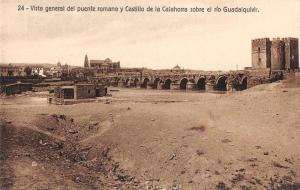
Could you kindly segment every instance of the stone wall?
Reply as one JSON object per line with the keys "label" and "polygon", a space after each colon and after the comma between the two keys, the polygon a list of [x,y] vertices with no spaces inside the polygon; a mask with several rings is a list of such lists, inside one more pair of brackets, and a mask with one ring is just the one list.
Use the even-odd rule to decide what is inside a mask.
{"label": "stone wall", "polygon": [[283,40],[285,43],[285,69],[289,70],[290,69],[295,69],[299,68],[299,60],[298,43],[298,39],[294,38],[284,38]]}
{"label": "stone wall", "polygon": [[75,87],[75,99],[80,99],[95,98],[96,96],[96,92],[95,85],[91,84],[76,84]]}
{"label": "stone wall", "polygon": [[4,86],[4,91],[3,91],[6,95],[10,95],[17,94],[27,91],[31,91],[32,89],[32,83],[18,83],[14,84],[11,84]]}

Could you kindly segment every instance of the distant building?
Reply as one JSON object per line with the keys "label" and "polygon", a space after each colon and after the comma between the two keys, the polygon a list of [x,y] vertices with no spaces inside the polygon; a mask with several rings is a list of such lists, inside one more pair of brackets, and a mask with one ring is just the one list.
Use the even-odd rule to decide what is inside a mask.
{"label": "distant building", "polygon": [[59,61],[56,66],[50,68],[50,70],[48,74],[49,75],[53,78],[61,78],[62,74],[63,70],[62,72],[61,64]]}
{"label": "distant building", "polygon": [[181,70],[181,67],[178,65],[176,65],[176,66],[171,69],[173,70]]}
{"label": "distant building", "polygon": [[31,69],[31,73],[32,75],[45,76],[44,73],[44,67],[40,65],[33,65],[28,67],[32,68]]}
{"label": "distant building", "polygon": [[0,64],[0,76],[23,76],[25,75],[24,68],[25,67],[21,67],[10,64]]}
{"label": "distant building", "polygon": [[252,68],[257,69],[271,68],[273,70],[294,70],[299,69],[299,57],[298,38],[275,38],[271,41],[269,38],[265,38],[257,39],[252,40]]}
{"label": "distant building", "polygon": [[87,55],[85,55],[84,66],[86,68],[94,69],[96,72],[97,73],[103,73],[116,72],[120,70],[120,62],[114,62],[110,59],[108,58],[104,60],[89,60]]}
{"label": "distant building", "polygon": [[8,64],[0,64],[0,76],[45,76],[44,64],[40,63],[42,64],[23,63],[12,63]]}

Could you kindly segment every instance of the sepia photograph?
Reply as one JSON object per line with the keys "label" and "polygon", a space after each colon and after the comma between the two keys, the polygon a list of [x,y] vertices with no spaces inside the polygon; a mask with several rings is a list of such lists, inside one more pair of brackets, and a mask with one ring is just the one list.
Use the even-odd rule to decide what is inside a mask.
{"label": "sepia photograph", "polygon": [[0,0],[0,190],[186,190],[300,190],[300,73],[299,66],[300,0],[151,0]]}

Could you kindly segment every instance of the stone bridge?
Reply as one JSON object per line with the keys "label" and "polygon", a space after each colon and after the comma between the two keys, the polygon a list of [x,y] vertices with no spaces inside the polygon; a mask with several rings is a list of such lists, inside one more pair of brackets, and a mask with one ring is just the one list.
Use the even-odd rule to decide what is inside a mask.
{"label": "stone bridge", "polygon": [[220,91],[237,90],[243,90],[255,85],[265,83],[270,81],[270,74],[268,70],[252,71],[242,70],[244,71],[216,72],[217,71],[211,72],[167,72],[122,72],[113,74],[94,77],[89,78],[89,81],[95,83],[103,83],[109,86],[128,87],[128,88],[163,89],[190,90],[216,90]]}

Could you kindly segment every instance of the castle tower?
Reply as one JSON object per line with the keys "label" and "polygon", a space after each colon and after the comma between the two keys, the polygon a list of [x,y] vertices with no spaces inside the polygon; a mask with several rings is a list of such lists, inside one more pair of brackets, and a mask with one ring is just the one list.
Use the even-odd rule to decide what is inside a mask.
{"label": "castle tower", "polygon": [[281,70],[285,68],[285,44],[281,39],[277,38],[272,40],[271,51],[271,69],[274,70]]}
{"label": "castle tower", "polygon": [[90,66],[87,55],[85,55],[84,66],[85,68],[89,68]]}
{"label": "castle tower", "polygon": [[290,70],[298,69],[299,67],[299,61],[298,44],[298,39],[296,38],[283,38],[282,40],[284,41],[285,45],[285,69],[287,70],[292,69]]}
{"label": "castle tower", "polygon": [[271,66],[271,43],[269,39],[270,38],[263,38],[259,39],[256,39],[252,40],[252,67],[255,68],[270,68]]}

